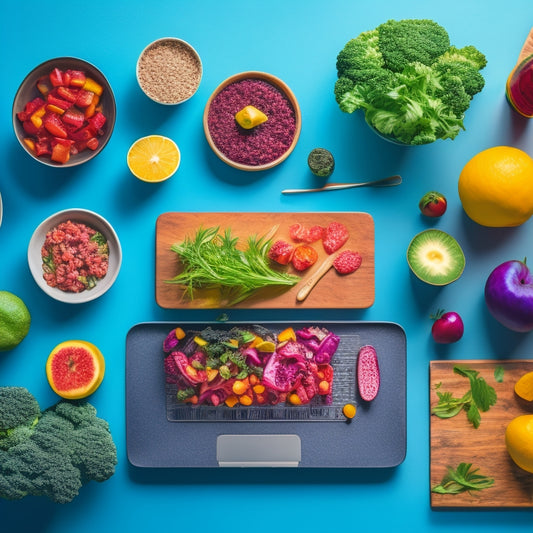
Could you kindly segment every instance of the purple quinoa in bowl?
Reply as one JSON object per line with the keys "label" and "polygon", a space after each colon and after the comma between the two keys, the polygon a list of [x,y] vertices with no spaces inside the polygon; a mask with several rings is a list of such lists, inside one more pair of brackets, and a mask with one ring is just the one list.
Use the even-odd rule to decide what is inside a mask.
{"label": "purple quinoa in bowl", "polygon": [[[291,90],[280,80],[269,74],[258,72],[243,72],[227,79],[215,90],[207,103],[204,114],[204,130],[209,144],[218,157],[229,165],[242,170],[255,171],[271,168],[285,160],[292,151],[298,139],[301,127],[301,118],[298,104]],[[265,115],[267,120],[250,129],[243,128],[236,119],[236,113],[251,105]]]}

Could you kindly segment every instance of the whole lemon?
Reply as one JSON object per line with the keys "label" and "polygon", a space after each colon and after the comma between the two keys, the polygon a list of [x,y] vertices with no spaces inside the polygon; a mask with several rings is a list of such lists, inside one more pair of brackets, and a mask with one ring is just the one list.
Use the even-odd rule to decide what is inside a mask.
{"label": "whole lemon", "polygon": [[31,316],[29,311],[25,304],[19,297],[12,293],[7,291],[0,291],[0,351],[7,351],[12,349],[18,345],[26,336],[29,330],[31,321]]}
{"label": "whole lemon", "polygon": [[533,159],[525,152],[517,148],[505,146],[497,146],[485,150],[477,154],[467,162],[460,175],[458,183],[459,196],[466,214],[474,221],[480,225],[492,227],[509,227],[521,225],[533,215]]}
{"label": "whole lemon", "polygon": [[526,414],[515,417],[508,425],[505,434],[505,441],[508,452],[515,463],[525,471],[533,473],[533,414]]}

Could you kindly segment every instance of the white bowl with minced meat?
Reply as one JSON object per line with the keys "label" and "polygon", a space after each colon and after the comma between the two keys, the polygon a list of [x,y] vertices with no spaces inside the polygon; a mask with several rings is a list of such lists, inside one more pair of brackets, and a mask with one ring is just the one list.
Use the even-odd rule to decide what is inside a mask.
{"label": "white bowl with minced meat", "polygon": [[122,254],[120,243],[117,234],[109,222],[100,215],[87,209],[74,208],[57,212],[44,220],[35,230],[30,240],[28,248],[28,264],[33,277],[40,288],[52,298],[67,303],[84,303],[100,297],[110,289],[117,277],[121,266]]}

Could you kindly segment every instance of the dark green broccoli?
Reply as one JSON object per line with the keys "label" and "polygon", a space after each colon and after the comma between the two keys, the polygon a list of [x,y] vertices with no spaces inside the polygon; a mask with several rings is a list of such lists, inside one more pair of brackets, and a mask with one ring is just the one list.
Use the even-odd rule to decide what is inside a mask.
{"label": "dark green broccoli", "polygon": [[335,161],[333,156],[329,150],[322,148],[315,148],[308,154],[308,165],[312,173],[317,176],[327,178],[333,173],[335,166]]}
{"label": "dark green broccoli", "polygon": [[341,111],[351,113],[358,109],[363,109],[367,123],[379,133],[395,141],[405,144],[426,144],[439,139],[453,138],[464,128],[463,123],[464,114],[470,105],[473,96],[482,90],[485,82],[480,70],[486,66],[486,57],[472,45],[460,49],[450,45],[449,35],[443,27],[430,19],[407,19],[398,21],[390,20],[348,42],[337,56],[337,79],[334,90],[335,98]]}
{"label": "dark green broccoli", "polygon": [[116,448],[106,421],[96,416],[96,409],[86,401],[61,401],[42,412],[35,398],[27,389],[20,387],[0,387],[0,497],[11,500],[20,499],[28,495],[45,496],[58,503],[70,502],[77,496],[82,485],[92,480],[105,481],[114,474],[117,461]]}

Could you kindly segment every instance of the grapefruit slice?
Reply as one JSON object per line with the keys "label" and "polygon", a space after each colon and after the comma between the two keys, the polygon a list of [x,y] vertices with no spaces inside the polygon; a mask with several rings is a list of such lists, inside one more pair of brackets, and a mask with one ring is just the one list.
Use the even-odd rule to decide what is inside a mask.
{"label": "grapefruit slice", "polygon": [[66,399],[82,399],[94,393],[103,380],[105,369],[105,362],[102,354],[96,346],[86,341],[73,340],[61,343],[54,348],[48,358],[46,365],[46,374],[50,385],[56,394]]}

